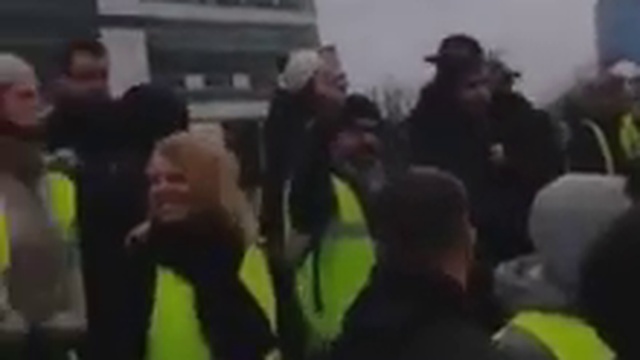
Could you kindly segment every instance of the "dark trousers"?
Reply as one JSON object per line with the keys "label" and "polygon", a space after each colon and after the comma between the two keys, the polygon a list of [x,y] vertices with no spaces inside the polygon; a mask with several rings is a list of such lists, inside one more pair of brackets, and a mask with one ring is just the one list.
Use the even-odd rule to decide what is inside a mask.
{"label": "dark trousers", "polygon": [[65,340],[51,338],[48,334],[37,327],[33,327],[27,335],[26,338],[9,341],[0,341],[0,359],[5,360],[70,360],[70,354],[74,354],[80,359],[86,360],[85,346],[83,339]]}

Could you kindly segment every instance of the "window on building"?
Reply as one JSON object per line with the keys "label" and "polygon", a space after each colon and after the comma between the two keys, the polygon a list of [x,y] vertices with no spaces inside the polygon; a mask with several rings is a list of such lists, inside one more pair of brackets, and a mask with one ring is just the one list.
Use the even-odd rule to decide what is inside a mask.
{"label": "window on building", "polygon": [[174,3],[191,4],[210,5],[233,6],[260,7],[267,8],[277,8],[298,9],[303,7],[304,0],[145,0],[151,2],[163,2]]}

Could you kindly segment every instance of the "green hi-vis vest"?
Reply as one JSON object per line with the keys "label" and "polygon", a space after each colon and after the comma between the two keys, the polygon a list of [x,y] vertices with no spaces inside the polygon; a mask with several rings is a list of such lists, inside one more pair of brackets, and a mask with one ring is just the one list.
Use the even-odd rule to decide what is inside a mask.
{"label": "green hi-vis vest", "polygon": [[620,132],[619,136],[622,148],[627,159],[631,160],[640,157],[640,130],[637,125],[633,114],[629,114],[624,116],[621,123]]}
{"label": "green hi-vis vest", "polygon": [[[337,197],[339,214],[338,219],[331,227],[326,238],[321,241],[318,251],[318,273],[314,277],[314,262],[313,255],[308,255],[297,274],[297,295],[310,331],[308,350],[312,352],[323,349],[341,334],[343,318],[366,283],[370,272],[374,264],[374,247],[369,236],[364,215],[357,197],[348,185],[334,176],[333,183],[334,190]],[[322,306],[318,306],[318,297]]]}
{"label": "green hi-vis vest", "polygon": [[[68,177],[62,173],[58,172],[49,172],[44,178],[42,182],[41,191],[47,205],[51,219],[60,231],[64,240],[70,244],[76,240],[76,222],[77,218],[76,197],[76,188],[74,182]],[[9,223],[4,205],[0,203],[0,272],[9,268],[11,264],[11,244]]]}
{"label": "green hi-vis vest", "polygon": [[[151,320],[151,324],[147,336],[147,360],[174,360],[178,359],[201,360],[209,360],[213,358],[206,341],[201,334],[196,310],[194,290],[188,282],[167,268],[158,267],[156,277],[155,301]],[[240,277],[249,291],[255,298],[269,320],[274,333],[276,333],[276,302],[266,258],[263,252],[257,245],[253,245],[246,251],[240,271]],[[276,355],[275,351],[266,358],[272,358]]]}
{"label": "green hi-vis vest", "polygon": [[[621,120],[619,132],[620,145],[627,161],[640,157],[640,130],[636,124],[632,114],[626,114]],[[586,119],[585,124],[593,134],[597,142],[604,161],[605,170],[607,175],[614,175],[616,172],[613,150],[603,130],[594,122]]]}
{"label": "green hi-vis vest", "polygon": [[519,314],[512,320],[511,325],[515,326],[533,336],[549,350],[554,355],[557,360],[613,360],[615,356],[608,346],[601,340],[594,329],[578,318],[555,313],[547,313],[532,311],[527,311]]}

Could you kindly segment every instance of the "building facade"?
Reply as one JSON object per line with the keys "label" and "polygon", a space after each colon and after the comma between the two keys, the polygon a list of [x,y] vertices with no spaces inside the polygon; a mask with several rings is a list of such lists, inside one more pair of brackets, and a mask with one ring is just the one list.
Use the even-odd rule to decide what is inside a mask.
{"label": "building facade", "polygon": [[190,100],[192,116],[197,119],[214,120],[263,117],[266,112],[267,100],[276,83],[276,59],[294,48],[313,46],[318,43],[314,9],[311,0],[97,0],[101,36],[109,49],[115,71],[112,81],[112,89],[118,94],[134,84],[150,81],[177,89]]}
{"label": "building facade", "polygon": [[248,119],[263,117],[266,112],[266,101],[274,86],[276,77],[276,59],[294,48],[314,46],[319,42],[312,0],[0,0],[0,50],[16,52],[33,63],[46,83],[58,73],[61,51],[69,40],[100,36],[109,50],[112,64],[111,85],[115,95],[120,95],[130,87],[142,83],[151,82],[172,87],[188,99],[194,118],[207,120]]}
{"label": "building facade", "polygon": [[34,64],[37,71],[42,79],[51,79],[59,70],[61,55],[65,46],[71,39],[93,37],[98,35],[96,8],[94,1],[82,0],[0,0],[0,51],[9,51],[20,55]]}

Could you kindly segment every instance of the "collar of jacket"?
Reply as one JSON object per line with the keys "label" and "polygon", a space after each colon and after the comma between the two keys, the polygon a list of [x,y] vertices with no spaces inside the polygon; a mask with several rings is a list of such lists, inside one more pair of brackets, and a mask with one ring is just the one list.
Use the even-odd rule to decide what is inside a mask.
{"label": "collar of jacket", "polygon": [[445,274],[434,270],[429,270],[418,273],[411,273],[400,270],[387,267],[383,265],[375,269],[372,276],[372,284],[377,284],[396,297],[407,299],[411,304],[415,304],[418,309],[424,308],[433,311],[443,310],[447,309],[456,313],[466,314],[468,310],[467,297],[462,286]]}

